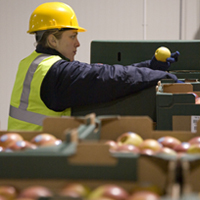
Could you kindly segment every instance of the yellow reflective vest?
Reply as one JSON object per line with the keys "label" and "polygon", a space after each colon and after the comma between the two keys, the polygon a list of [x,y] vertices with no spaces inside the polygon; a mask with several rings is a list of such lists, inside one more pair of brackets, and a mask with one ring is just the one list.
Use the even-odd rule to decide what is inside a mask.
{"label": "yellow reflective vest", "polygon": [[10,108],[8,122],[8,130],[25,130],[29,131],[42,130],[43,121],[45,117],[50,116],[71,116],[71,109],[69,108],[62,112],[56,112],[47,108],[43,102],[40,97],[40,88],[43,80],[46,74],[52,65],[56,62],[61,59],[61,57],[53,55],[44,54],[38,53],[35,50],[31,55],[22,60],[19,65],[17,74],[11,97]]}

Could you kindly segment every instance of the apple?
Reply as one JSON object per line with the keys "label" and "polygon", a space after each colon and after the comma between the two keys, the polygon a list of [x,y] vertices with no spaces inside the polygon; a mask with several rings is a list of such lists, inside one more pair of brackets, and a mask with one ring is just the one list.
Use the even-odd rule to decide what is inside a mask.
{"label": "apple", "polygon": [[162,147],[160,151],[157,153],[160,154],[160,153],[170,155],[177,156],[177,152],[174,150],[170,148],[166,147]]}
{"label": "apple", "polygon": [[104,143],[108,145],[109,145],[109,151],[112,152],[116,150],[118,146],[117,142],[116,142],[113,140],[108,140]]}
{"label": "apple", "polygon": [[90,188],[83,184],[79,183],[70,183],[68,184],[62,188],[60,192],[59,193],[60,196],[65,196],[77,198],[79,197],[80,199],[81,197],[85,198],[89,195],[90,191]]}
{"label": "apple", "polygon": [[155,58],[159,61],[166,62],[166,59],[170,57],[171,55],[171,53],[169,49],[165,47],[159,47],[155,52]]}
{"label": "apple", "polygon": [[153,139],[146,139],[139,145],[139,149],[142,150],[146,149],[150,149],[154,151],[160,151],[162,147],[162,146],[157,140]]}
{"label": "apple", "polygon": [[200,143],[200,136],[197,136],[192,138],[187,142],[192,145],[192,144],[196,144]]}
{"label": "apple", "polygon": [[31,143],[32,143],[39,146],[46,144],[44,143],[49,143],[54,141],[58,139],[53,135],[48,133],[42,133],[37,135],[31,139]]}
{"label": "apple", "polygon": [[178,153],[185,153],[190,146],[190,143],[188,142],[182,142],[182,143],[175,146],[174,147],[173,149]]}
{"label": "apple", "polygon": [[150,191],[145,191],[145,190],[143,191],[139,191],[135,192],[129,196],[128,200],[160,200],[160,196],[159,195],[155,193]]}
{"label": "apple", "polygon": [[189,148],[187,149],[186,153],[191,154],[199,154],[200,152],[200,143],[198,144],[191,144]]}
{"label": "apple", "polygon": [[122,152],[126,153],[130,152],[136,154],[138,154],[140,152],[139,148],[133,145],[127,144],[123,144],[125,145],[119,145],[116,149],[115,151],[118,152]]}
{"label": "apple", "polygon": [[159,196],[163,195],[164,191],[157,185],[149,182],[142,182],[134,184],[133,188],[130,190],[130,194],[132,194],[136,192],[143,191],[150,191],[150,192],[158,194]]}
{"label": "apple", "polygon": [[4,147],[0,146],[0,152],[4,151]]}
{"label": "apple", "polygon": [[0,146],[5,147],[6,147],[12,143],[13,142],[19,141],[23,140],[23,138],[20,134],[16,133],[6,133],[0,136]]}
{"label": "apple", "polygon": [[140,154],[143,155],[145,155],[152,156],[156,154],[156,151],[155,151],[151,149],[142,149],[141,151],[140,149]]}
{"label": "apple", "polygon": [[16,188],[14,186],[10,185],[1,185],[0,188],[0,196],[2,196],[6,198],[7,199],[13,199],[17,196],[17,192],[18,192]]}
{"label": "apple", "polygon": [[117,185],[113,184],[104,184],[99,186],[95,189],[90,192],[88,199],[92,200],[95,199],[100,199],[104,197],[104,198],[108,198],[116,200],[127,200],[127,199],[129,196],[128,192],[123,188]]}
{"label": "apple", "polygon": [[36,200],[40,197],[52,197],[53,195],[53,194],[50,189],[44,186],[36,185],[32,186],[30,186],[25,188],[19,193],[18,198],[29,198],[35,200]]}
{"label": "apple", "polygon": [[132,132],[126,132],[124,133],[117,138],[117,142],[119,145],[126,144],[130,144],[135,146],[139,146],[143,141],[142,137],[136,133]]}
{"label": "apple", "polygon": [[177,145],[181,144],[181,141],[178,139],[174,137],[170,136],[166,136],[159,138],[157,141],[161,144],[162,144],[163,147],[173,148],[172,149]]}
{"label": "apple", "polygon": [[8,146],[6,149],[7,152],[9,149],[13,151],[21,150],[30,149],[36,149],[37,147],[37,145],[31,143],[31,142],[24,140],[20,140],[22,141],[17,141],[12,143],[9,145]]}
{"label": "apple", "polygon": [[56,140],[50,140],[45,142],[40,145],[40,147],[45,146],[56,146],[62,144],[62,140],[58,139],[54,139]]}

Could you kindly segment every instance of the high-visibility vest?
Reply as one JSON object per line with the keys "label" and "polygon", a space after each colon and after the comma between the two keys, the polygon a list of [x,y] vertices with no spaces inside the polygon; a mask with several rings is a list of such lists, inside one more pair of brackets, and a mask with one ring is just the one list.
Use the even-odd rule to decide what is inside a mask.
{"label": "high-visibility vest", "polygon": [[44,54],[38,53],[35,50],[31,55],[24,59],[20,62],[16,78],[11,97],[10,108],[8,122],[8,130],[26,130],[31,131],[38,130],[42,130],[43,120],[48,116],[71,116],[71,109],[69,108],[62,112],[56,112],[52,110],[48,109],[40,97],[40,89],[43,79],[51,66],[56,62],[61,59],[61,57],[53,55]]}

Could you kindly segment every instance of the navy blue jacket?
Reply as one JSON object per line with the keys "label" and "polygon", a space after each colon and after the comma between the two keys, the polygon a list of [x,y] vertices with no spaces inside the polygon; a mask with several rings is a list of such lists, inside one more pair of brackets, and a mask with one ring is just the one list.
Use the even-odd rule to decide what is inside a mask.
{"label": "navy blue jacket", "polygon": [[[91,64],[75,61],[71,62],[65,58],[56,62],[49,70],[43,80],[41,87],[41,98],[47,107],[55,111],[62,111],[67,108],[98,103],[103,103],[111,101],[142,90],[148,87],[156,85],[159,80],[164,79],[172,79],[176,82],[178,78],[174,75],[163,71],[150,69],[150,60],[125,66],[114,64],[116,65],[100,64]],[[44,49],[38,45],[36,51],[39,53],[45,53],[55,55],[59,55],[62,57],[58,52],[52,49]]]}

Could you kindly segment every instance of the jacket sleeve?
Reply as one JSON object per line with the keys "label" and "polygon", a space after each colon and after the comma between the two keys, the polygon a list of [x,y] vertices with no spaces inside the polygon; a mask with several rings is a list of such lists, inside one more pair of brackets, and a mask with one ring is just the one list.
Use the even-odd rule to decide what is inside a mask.
{"label": "jacket sleeve", "polygon": [[66,108],[84,105],[107,102],[139,91],[151,86],[156,85],[159,80],[164,79],[174,79],[175,83],[177,81],[177,77],[174,75],[163,71],[148,69],[149,61],[144,62],[130,65],[126,66],[119,65],[97,64],[89,64],[78,62],[79,61],[68,62],[64,60],[60,60],[53,65],[49,70],[43,80],[41,87],[41,98],[47,107],[55,111],[62,111],[66,109]]}

